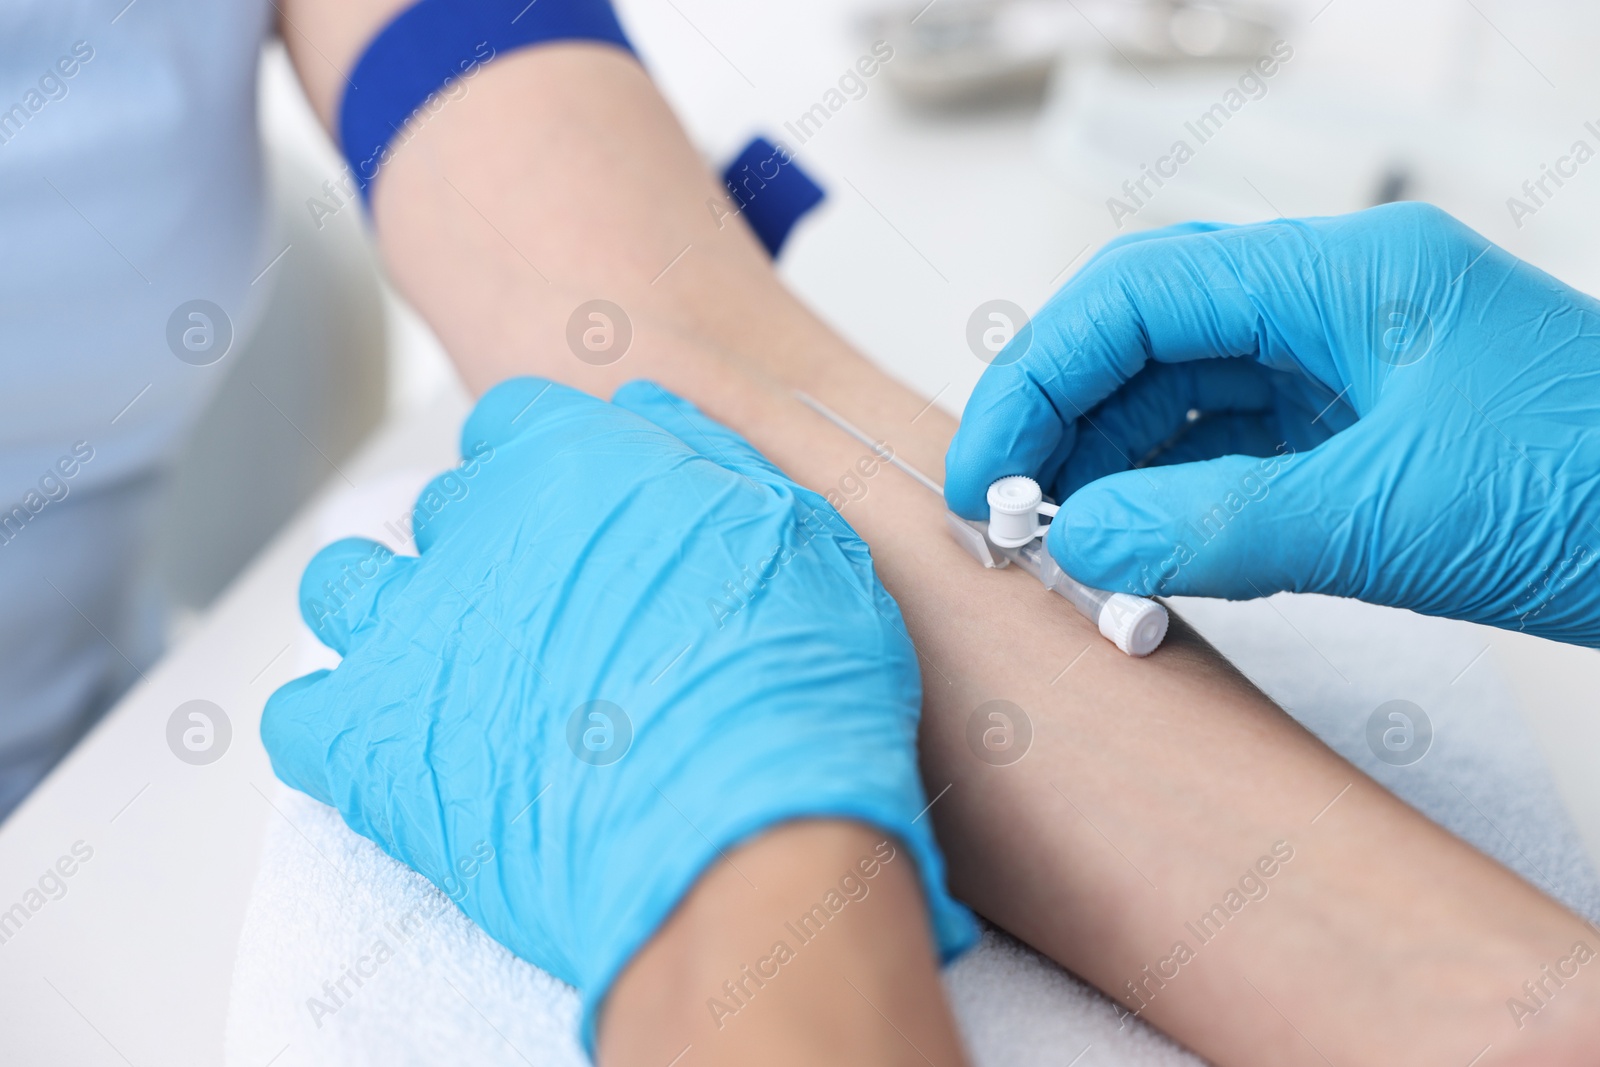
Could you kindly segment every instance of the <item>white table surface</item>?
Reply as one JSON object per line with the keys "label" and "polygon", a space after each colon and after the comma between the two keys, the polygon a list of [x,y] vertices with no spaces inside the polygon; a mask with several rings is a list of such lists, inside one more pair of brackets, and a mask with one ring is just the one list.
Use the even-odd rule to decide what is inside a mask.
{"label": "white table surface", "polygon": [[[299,626],[294,598],[301,567],[318,546],[313,520],[303,512],[232,586],[197,629],[132,691],[0,830],[0,909],[8,908],[79,839],[95,851],[53,900],[0,948],[0,1059],[9,1064],[199,1064],[220,1062],[233,953],[267,820],[280,818],[269,803],[271,772],[256,731],[266,695],[297,672],[290,646]],[[966,317],[979,302],[999,296],[1036,308],[1081,249],[1110,236],[1102,204],[1066,195],[1036,158],[1027,115],[939,122],[902,115],[880,84],[818,137],[804,161],[831,187],[830,204],[786,257],[785,272],[796,288],[859,345],[914,387],[958,408],[981,369],[960,341]],[[862,49],[841,13],[848,3],[773,5],[780,14],[757,27],[739,2],[622,3],[636,38],[647,44],[653,66],[709,151],[722,154],[744,135],[802,111]],[[1600,853],[1600,716],[1594,713],[1600,658],[1593,652],[1485,630],[1486,653],[1506,670],[1592,852]],[[448,390],[436,402],[391,421],[342,473],[357,485],[396,470],[448,464],[464,399]],[[177,760],[165,744],[166,721],[178,705],[194,698],[216,702],[231,718],[232,744],[219,762],[198,768]],[[762,84],[749,88],[711,46],[712,42]]]}

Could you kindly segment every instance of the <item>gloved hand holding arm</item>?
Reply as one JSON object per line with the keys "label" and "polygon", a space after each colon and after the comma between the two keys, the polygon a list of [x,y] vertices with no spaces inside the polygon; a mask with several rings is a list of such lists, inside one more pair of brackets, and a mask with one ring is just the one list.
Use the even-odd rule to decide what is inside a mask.
{"label": "gloved hand holding arm", "polygon": [[984,374],[947,456],[947,496],[958,513],[982,518],[987,484],[1006,474],[1029,474],[1064,503],[1046,543],[1066,571],[1089,585],[1116,591],[1247,598],[1288,590],[1345,596],[1600,646],[1600,594],[1585,580],[1600,540],[1600,304],[1513,257],[1435,208],[1399,203],[1349,216],[1240,226],[1184,225],[1124,239],[1105,249],[1058,293]]}
{"label": "gloved hand holding arm", "polygon": [[[308,566],[300,596],[305,619],[344,661],[282,687],[266,706],[261,731],[279,777],[340,810],[351,827],[441,886],[480,926],[516,953],[579,988],[585,1001],[584,1036],[592,1051],[596,1017],[610,987],[706,870],[740,846],[792,820],[849,821],[877,831],[865,865],[853,854],[795,886],[802,902],[768,922],[760,951],[722,967],[744,997],[714,981],[687,992],[699,1018],[722,1024],[756,996],[743,964],[771,982],[812,948],[836,916],[868,899],[884,867],[917,872],[927,904],[921,941],[876,960],[881,971],[922,990],[922,1014],[940,1047],[956,1048],[940,1005],[928,937],[947,958],[975,936],[970,916],[947,895],[915,760],[920,691],[916,657],[895,604],[877,581],[866,546],[820,496],[791,482],[736,436],[648,382],[626,386],[610,404],[541,379],[516,378],[488,392],[462,430],[464,464],[424,490],[448,501],[415,530],[420,557],[398,556],[374,542],[350,539],[328,546]],[[794,1005],[805,981],[790,976],[772,1001]],[[874,1046],[862,1037],[854,1053],[871,1058]],[[754,904],[728,906],[726,923]]]}

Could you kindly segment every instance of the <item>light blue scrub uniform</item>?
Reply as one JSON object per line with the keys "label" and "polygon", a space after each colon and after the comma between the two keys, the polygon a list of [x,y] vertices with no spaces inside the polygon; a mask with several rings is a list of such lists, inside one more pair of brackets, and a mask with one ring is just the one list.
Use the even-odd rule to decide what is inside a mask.
{"label": "light blue scrub uniform", "polygon": [[[226,357],[205,367],[178,358],[169,344],[169,321],[180,306],[201,299],[220,307],[231,323],[235,353],[262,303],[253,280],[269,260],[255,87],[260,48],[273,23],[265,0],[8,0],[0,6],[0,817],[9,812],[135,673],[152,650],[130,622],[129,579],[140,553],[160,472],[231,363]],[[180,315],[191,341],[204,342],[203,324]]]}

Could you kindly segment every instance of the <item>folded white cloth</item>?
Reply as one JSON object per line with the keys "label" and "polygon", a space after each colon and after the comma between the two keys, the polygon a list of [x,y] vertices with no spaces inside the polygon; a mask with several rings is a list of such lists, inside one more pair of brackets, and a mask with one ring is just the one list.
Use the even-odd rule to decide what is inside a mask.
{"label": "folded white cloth", "polygon": [[[571,989],[491,941],[428,882],[347,829],[334,810],[280,786],[272,799],[281,816],[270,824],[238,949],[227,1028],[226,1063],[232,1067],[360,1067],[459,1062],[581,1067],[587,1060],[573,1038],[579,1005]],[[1321,597],[1278,597],[1245,605],[1184,600],[1178,608],[1255,682],[1331,746],[1438,822],[1593,919],[1600,919],[1600,885],[1514,703],[1476,627]],[[974,1060],[983,1067],[1079,1064],[1164,1067],[1202,1062],[1064,971],[1003,934],[987,931],[980,946],[946,970],[945,983]],[[1378,706],[1396,698],[1411,701],[1431,720],[1434,736],[1425,757],[1405,767],[1382,762],[1367,740],[1367,719]],[[353,533],[384,537],[375,519],[401,514],[427,475],[420,471],[346,497],[327,512],[327,538]],[[320,657],[307,633],[306,668]]]}

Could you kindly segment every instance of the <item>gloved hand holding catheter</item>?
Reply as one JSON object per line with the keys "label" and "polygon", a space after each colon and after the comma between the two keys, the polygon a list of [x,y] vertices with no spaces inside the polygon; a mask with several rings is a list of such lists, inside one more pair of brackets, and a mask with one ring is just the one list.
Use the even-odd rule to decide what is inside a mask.
{"label": "gloved hand holding catheter", "polygon": [[[372,541],[336,541],[311,561],[301,584],[302,613],[321,639],[345,657],[338,668],[297,679],[276,692],[264,712],[261,733],[279,778],[340,810],[351,827],[451,892],[462,909],[502,944],[582,991],[585,1036],[592,1052],[597,1010],[622,967],[651,937],[706,867],[727,850],[783,820],[838,817],[874,826],[905,847],[919,872],[935,943],[948,957],[974,938],[970,915],[947,895],[915,757],[921,694],[916,655],[864,544],[820,496],[792,482],[737,436],[650,382],[622,387],[611,404],[539,378],[517,378],[490,390],[462,429],[463,455],[485,456],[470,492],[417,529],[418,557],[397,556]],[[783,571],[728,612],[707,607],[751,567]],[[456,865],[488,855],[492,872],[463,878]]]}
{"label": "gloved hand holding catheter", "polygon": [[949,506],[967,519],[987,518],[989,485],[1007,475],[1028,475],[1063,503],[1046,539],[1049,552],[1069,575],[1093,587],[1135,593],[1249,598],[1286,590],[1344,596],[1600,646],[1600,595],[1585,581],[1600,535],[1600,441],[1591,428],[1600,403],[1600,304],[1506,253],[1436,208],[1399,203],[1348,216],[1247,225],[1186,224],[1114,241],[1058,292],[983,374],[947,456]]}

